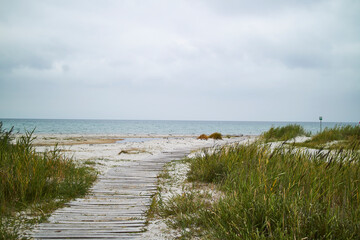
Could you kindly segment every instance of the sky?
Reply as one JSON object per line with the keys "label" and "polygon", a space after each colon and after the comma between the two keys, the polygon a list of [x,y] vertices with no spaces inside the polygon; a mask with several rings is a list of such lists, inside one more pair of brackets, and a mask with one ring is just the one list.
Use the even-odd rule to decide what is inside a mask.
{"label": "sky", "polygon": [[360,122],[360,0],[292,0],[256,1],[234,0],[72,0],[31,0],[0,0],[0,118],[120,119],[175,120],[287,121],[317,121],[321,115],[324,121],[347,122]]}

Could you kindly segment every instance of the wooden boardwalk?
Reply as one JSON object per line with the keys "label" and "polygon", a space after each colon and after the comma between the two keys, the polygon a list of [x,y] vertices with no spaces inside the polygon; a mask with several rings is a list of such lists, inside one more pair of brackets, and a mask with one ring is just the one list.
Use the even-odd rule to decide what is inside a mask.
{"label": "wooden boardwalk", "polygon": [[39,225],[34,229],[31,237],[35,239],[143,239],[142,234],[146,229],[146,213],[151,203],[151,197],[157,190],[157,176],[166,162],[181,159],[189,153],[191,149],[168,152],[164,152],[159,155],[152,156],[144,160],[134,160],[128,166],[116,167],[111,169],[104,175],[100,176],[98,181],[91,189],[90,194],[83,198],[69,202],[65,207],[54,212],[47,223],[43,223]]}

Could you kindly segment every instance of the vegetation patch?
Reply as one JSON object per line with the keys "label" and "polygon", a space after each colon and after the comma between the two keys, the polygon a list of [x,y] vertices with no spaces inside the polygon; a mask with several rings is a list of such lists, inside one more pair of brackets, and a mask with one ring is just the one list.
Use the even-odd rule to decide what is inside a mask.
{"label": "vegetation patch", "polygon": [[298,136],[308,136],[308,138],[311,134],[310,132],[306,132],[302,126],[295,124],[291,124],[286,126],[280,127],[272,127],[261,135],[261,139],[265,140],[266,142],[277,141],[286,141],[294,138]]}
{"label": "vegetation patch", "polygon": [[332,151],[319,151],[314,154],[284,145],[276,149],[272,149],[266,145],[257,142],[249,145],[226,146],[211,153],[206,153],[190,161],[190,170],[187,178],[192,181],[216,184],[222,193],[222,197],[213,202],[204,201],[207,197],[196,192],[190,191],[173,196],[168,202],[162,203],[162,215],[173,218],[170,225],[181,230],[183,239],[192,239],[196,237],[207,239],[357,239],[360,234],[360,158],[358,152],[342,150]]}
{"label": "vegetation patch", "polygon": [[[209,187],[207,184],[199,183],[190,183],[186,181],[186,172],[187,174],[190,159],[187,158],[181,161],[176,161],[166,164],[163,172],[158,176],[159,182],[158,192],[153,197],[151,205],[147,215],[151,225],[153,221],[159,221],[160,218],[163,223],[167,223],[169,227],[161,230],[162,237],[169,239],[182,239],[202,236],[203,231],[199,228],[198,229],[199,224],[196,220],[201,221],[198,217],[198,211],[204,208],[209,209],[214,198],[214,186]],[[193,226],[189,229],[189,225]]]}
{"label": "vegetation patch", "polygon": [[201,134],[197,139],[204,140],[208,140],[209,137],[205,134]]}
{"label": "vegetation patch", "polygon": [[349,149],[360,149],[360,125],[355,126],[349,125],[345,126],[336,126],[333,128],[326,128],[321,132],[313,136],[310,140],[303,143],[299,143],[298,146],[301,146],[315,148],[323,148],[338,149],[342,148]]}
{"label": "vegetation patch", "polygon": [[209,138],[211,138],[217,140],[222,140],[222,134],[217,132],[214,133],[213,132],[210,136],[209,134]]}
{"label": "vegetation patch", "polygon": [[209,136],[205,134],[201,134],[197,139],[204,140],[208,140],[210,138],[217,140],[222,140],[222,134],[217,132],[210,134]]}
{"label": "vegetation patch", "polygon": [[0,226],[0,239],[18,239],[20,233],[17,232],[19,223],[31,222],[30,218],[24,222],[20,217],[24,214],[38,216],[35,221],[43,221],[48,213],[72,199],[86,194],[89,188],[96,179],[96,172],[92,168],[84,166],[78,166],[72,159],[65,157],[55,146],[54,150],[41,153],[36,152],[32,142],[33,141],[32,132],[28,132],[20,138],[16,139],[16,143],[12,143],[13,140],[12,129],[8,131],[2,129],[2,125],[0,122],[0,213],[1,217]]}

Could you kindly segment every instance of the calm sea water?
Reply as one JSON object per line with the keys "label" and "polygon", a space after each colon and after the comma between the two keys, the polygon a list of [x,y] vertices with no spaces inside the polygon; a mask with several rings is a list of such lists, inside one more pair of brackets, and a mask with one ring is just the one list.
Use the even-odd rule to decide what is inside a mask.
{"label": "calm sea water", "polygon": [[[178,135],[199,135],[203,133],[208,134],[215,132],[220,132],[223,134],[231,134],[258,135],[272,127],[284,126],[288,124],[298,124],[302,126],[308,131],[315,133],[319,131],[320,127],[319,122],[267,122],[245,121],[176,121],[154,120],[75,120],[45,119],[0,119],[3,124],[3,128],[8,129],[14,126],[14,131],[24,133],[24,130],[31,130],[35,129],[35,133],[56,134],[146,134],[163,135],[167,134]],[[333,127],[336,125],[343,125],[348,124],[355,125],[359,123],[347,123],[323,122],[321,127]]]}

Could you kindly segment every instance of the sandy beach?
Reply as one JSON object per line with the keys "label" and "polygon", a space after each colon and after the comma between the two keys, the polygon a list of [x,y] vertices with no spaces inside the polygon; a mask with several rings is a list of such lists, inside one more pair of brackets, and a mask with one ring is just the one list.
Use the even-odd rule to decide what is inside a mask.
{"label": "sandy beach", "polygon": [[[67,204],[65,208],[56,210],[49,219],[48,223],[40,224],[29,234],[37,239],[51,236],[55,238],[60,237],[74,236],[83,237],[94,228],[99,229],[93,232],[101,237],[108,237],[115,231],[120,231],[125,236],[134,239],[166,239],[166,225],[161,222],[147,222],[146,214],[151,202],[151,197],[156,191],[158,182],[157,177],[163,168],[164,164],[174,160],[179,160],[203,148],[215,147],[227,144],[246,141],[255,137],[253,136],[232,137],[221,140],[198,140],[196,136],[146,135],[90,135],[48,134],[46,135],[36,135],[33,142],[37,150],[41,152],[54,148],[55,144],[66,155],[73,158],[77,162],[87,164],[99,171],[99,179],[91,189],[89,195],[81,199],[76,199]],[[121,221],[116,225],[110,225],[116,228],[122,225],[121,230],[112,229],[109,233],[107,224],[114,221]],[[114,204],[119,207],[115,209]],[[79,225],[77,228],[75,223]]]}
{"label": "sandy beach", "polygon": [[68,156],[73,157],[76,161],[91,163],[103,174],[109,169],[116,166],[128,165],[132,161],[136,160],[139,161],[151,156],[155,156],[163,152],[170,152],[176,150],[188,150],[193,151],[203,148],[214,147],[230,143],[238,142],[256,137],[254,136],[246,136],[226,138],[222,140],[215,140],[211,139],[205,140],[198,140],[197,136],[185,135],[179,135],[175,136],[171,135],[112,135],[90,134],[86,135],[74,134],[39,134],[34,136],[33,143],[40,152],[53,149],[55,145]]}

